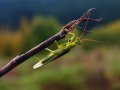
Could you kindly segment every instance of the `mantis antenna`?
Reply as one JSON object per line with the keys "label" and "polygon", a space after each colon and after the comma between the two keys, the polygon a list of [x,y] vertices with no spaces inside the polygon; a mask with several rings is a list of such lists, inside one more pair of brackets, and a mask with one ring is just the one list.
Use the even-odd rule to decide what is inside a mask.
{"label": "mantis antenna", "polygon": [[[81,42],[86,41],[91,41],[99,43],[103,43],[103,42],[91,39],[82,39],[82,38],[84,34],[87,30],[86,29],[89,22],[89,19],[87,19],[85,23],[85,28],[84,26],[83,31],[80,37],[80,40]],[[87,12],[87,17],[85,18],[90,18],[91,14],[91,12],[89,12],[88,14]],[[102,18],[98,19],[101,20],[102,20]],[[95,9],[94,7],[93,9]]]}

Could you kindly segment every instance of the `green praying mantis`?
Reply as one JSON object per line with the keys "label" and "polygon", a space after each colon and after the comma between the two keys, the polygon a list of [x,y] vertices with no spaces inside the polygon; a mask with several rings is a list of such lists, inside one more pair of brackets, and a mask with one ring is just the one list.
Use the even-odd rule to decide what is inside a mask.
{"label": "green praying mantis", "polygon": [[57,41],[55,41],[55,45],[56,44],[58,49],[53,51],[53,50],[46,48],[46,50],[50,52],[50,54],[44,58],[44,59],[40,61],[32,67],[34,68],[32,69],[35,69],[44,65],[50,62],[51,62],[61,56],[62,56],[67,53],[74,47],[78,44],[81,44],[80,38],[77,37],[76,39],[75,34],[71,33],[68,33],[72,35],[72,37],[70,38],[68,38],[68,42],[60,45],[59,46]]}
{"label": "green praying mantis", "polygon": [[[51,62],[60,57],[66,54],[67,53],[73,48],[77,45],[81,45],[84,41],[94,41],[99,42],[99,41],[88,39],[80,39],[80,38],[75,36],[75,34],[70,32],[69,34],[68,32],[67,38],[67,42],[63,44],[61,44],[59,45],[57,41],[53,42],[57,45],[57,48],[59,49],[53,50],[46,48],[46,50],[50,52],[48,56],[47,56],[43,59],[33,66],[33,69],[35,69],[44,65]],[[68,35],[72,35],[69,39]]]}
{"label": "green praying mantis", "polygon": [[[89,20],[96,21],[100,21],[100,19],[97,19],[85,18],[85,16],[89,16],[91,11],[94,9],[92,9],[90,10],[86,13],[80,18],[76,20],[74,20],[69,23],[63,27],[64,29],[62,30],[66,30],[68,33],[66,36],[67,42],[63,44],[60,44],[59,46],[58,41],[55,40],[54,42],[57,46],[57,49],[56,50],[52,50],[47,48],[45,49],[50,52],[46,57],[41,60],[33,66],[33,69],[36,69],[43,66],[44,65],[45,65],[53,61],[62,56],[66,54],[73,48],[77,45],[81,45],[83,42],[88,41],[92,41],[99,42],[99,41],[88,39],[82,39],[82,37],[85,31],[86,31],[86,27]],[[82,20],[85,21],[83,20],[87,21],[87,22],[83,31],[80,37],[78,37],[73,33],[72,33],[76,27]],[[70,36],[72,37],[69,37]]]}

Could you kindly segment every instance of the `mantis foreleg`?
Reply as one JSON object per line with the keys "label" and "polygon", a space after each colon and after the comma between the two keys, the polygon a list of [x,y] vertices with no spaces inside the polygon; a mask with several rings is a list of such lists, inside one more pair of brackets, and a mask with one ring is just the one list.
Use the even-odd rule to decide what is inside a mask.
{"label": "mantis foreleg", "polygon": [[70,32],[69,34],[73,35],[72,36],[70,39],[69,43],[70,41],[70,43],[74,41],[75,39],[75,34]]}

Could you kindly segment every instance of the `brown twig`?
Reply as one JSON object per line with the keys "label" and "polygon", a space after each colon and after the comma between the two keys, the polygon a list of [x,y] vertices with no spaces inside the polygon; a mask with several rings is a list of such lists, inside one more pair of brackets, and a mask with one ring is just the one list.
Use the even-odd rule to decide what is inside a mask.
{"label": "brown twig", "polygon": [[55,40],[59,41],[58,40],[65,38],[66,34],[69,32],[73,31],[79,23],[83,22],[84,20],[84,22],[89,21],[101,21],[98,19],[86,18],[86,16],[87,16],[95,9],[93,8],[91,9],[90,9],[85,13],[80,18],[76,20],[74,20],[67,24],[62,28],[63,29],[59,31],[61,32],[59,32],[53,36],[41,43],[25,53],[21,55],[19,55],[14,58],[9,62],[7,63],[9,64],[7,64],[0,69],[0,77],[4,76],[6,74],[17,66],[25,61],[26,61],[31,57],[37,53],[44,49],[54,42]]}

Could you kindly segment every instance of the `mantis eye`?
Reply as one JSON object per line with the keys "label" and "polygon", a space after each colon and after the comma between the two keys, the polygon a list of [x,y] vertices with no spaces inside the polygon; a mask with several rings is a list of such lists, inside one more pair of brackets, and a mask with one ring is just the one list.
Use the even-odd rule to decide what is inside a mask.
{"label": "mantis eye", "polygon": [[68,41],[69,42],[71,42],[70,38]]}
{"label": "mantis eye", "polygon": [[79,37],[77,37],[75,41],[77,44],[81,44],[81,42]]}

